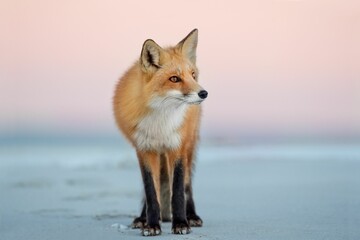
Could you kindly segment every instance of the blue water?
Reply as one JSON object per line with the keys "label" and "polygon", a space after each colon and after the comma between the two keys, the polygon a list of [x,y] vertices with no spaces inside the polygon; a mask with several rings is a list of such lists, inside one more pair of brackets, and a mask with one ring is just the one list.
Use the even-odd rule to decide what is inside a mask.
{"label": "blue water", "polygon": [[[205,222],[204,228],[194,229],[188,239],[287,239],[360,239],[360,143],[352,140],[344,143],[311,141],[305,142],[251,142],[223,141],[204,139],[198,149],[196,170],[194,184],[194,191],[198,211]],[[119,231],[110,227],[115,224],[129,224],[139,211],[142,192],[141,177],[134,151],[130,145],[120,138],[28,138],[2,139],[0,146],[0,240],[35,239],[109,239],[143,239],[138,231],[132,230]],[[170,232],[170,224],[164,224],[162,238],[174,239]]]}
{"label": "blue water", "polygon": [[[30,165],[57,165],[72,166],[103,165],[112,164],[137,162],[134,150],[122,137],[112,138],[101,137],[97,138],[65,137],[34,138],[28,137],[29,138],[0,139],[0,166]],[[272,142],[260,143],[222,142],[206,139],[198,145],[197,157],[198,161],[213,162],[231,160],[257,160],[262,159],[314,161],[325,161],[333,159],[341,159],[341,161],[360,161],[360,141],[349,141],[345,143],[323,142],[295,142],[287,143],[286,141],[273,143]]]}

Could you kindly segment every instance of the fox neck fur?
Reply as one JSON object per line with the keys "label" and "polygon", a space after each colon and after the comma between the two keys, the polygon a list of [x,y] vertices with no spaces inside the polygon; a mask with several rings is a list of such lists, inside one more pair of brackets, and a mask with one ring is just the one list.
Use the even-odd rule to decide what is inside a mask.
{"label": "fox neck fur", "polygon": [[151,110],[146,116],[139,121],[137,128],[134,134],[134,139],[139,150],[156,150],[161,152],[167,149],[172,150],[177,149],[181,143],[181,135],[179,130],[184,120],[185,115],[188,109],[188,103],[180,102],[172,97],[172,92],[170,92],[164,97],[156,97],[151,100],[149,106]]}

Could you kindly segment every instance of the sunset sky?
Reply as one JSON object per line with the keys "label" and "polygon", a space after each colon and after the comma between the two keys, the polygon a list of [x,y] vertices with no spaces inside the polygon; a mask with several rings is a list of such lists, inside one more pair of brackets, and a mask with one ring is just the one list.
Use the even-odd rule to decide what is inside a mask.
{"label": "sunset sky", "polygon": [[360,0],[332,0],[321,1],[313,0],[221,1],[191,0],[175,1],[156,0],[150,1],[85,1],[25,0],[21,1],[1,0],[0,8],[0,131],[34,131],[103,132],[110,133],[117,131],[113,119],[111,102],[115,84],[121,75],[140,55],[142,43],[150,37],[163,46],[175,44],[195,28],[199,28],[198,63],[201,84],[210,94],[204,103],[203,122],[203,132],[209,135],[240,135],[265,134],[304,135],[360,135]]}

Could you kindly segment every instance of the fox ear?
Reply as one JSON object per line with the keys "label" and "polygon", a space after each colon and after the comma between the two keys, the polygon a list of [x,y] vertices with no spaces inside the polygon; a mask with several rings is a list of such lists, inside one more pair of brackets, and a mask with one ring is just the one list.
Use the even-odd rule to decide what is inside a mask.
{"label": "fox ear", "polygon": [[160,68],[160,61],[163,50],[159,45],[152,40],[150,39],[149,39],[144,42],[142,49],[141,56],[141,64],[144,70],[146,70],[156,68]]}
{"label": "fox ear", "polygon": [[184,56],[185,56],[189,59],[194,63],[196,62],[196,51],[198,39],[198,30],[196,29],[194,29],[181,41],[177,44],[177,48],[179,48]]}

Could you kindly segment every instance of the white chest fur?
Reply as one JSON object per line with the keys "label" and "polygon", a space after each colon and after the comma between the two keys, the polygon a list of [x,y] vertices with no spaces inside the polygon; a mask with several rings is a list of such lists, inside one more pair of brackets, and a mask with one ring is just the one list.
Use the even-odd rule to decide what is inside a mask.
{"label": "white chest fur", "polygon": [[134,136],[137,146],[140,150],[149,150],[162,151],[166,149],[175,149],[179,147],[181,143],[181,137],[179,131],[179,129],[183,122],[188,105],[183,102],[179,102],[179,99],[168,97],[157,97],[152,100],[150,104],[151,112],[142,119],[140,121],[137,126],[137,129]]}

